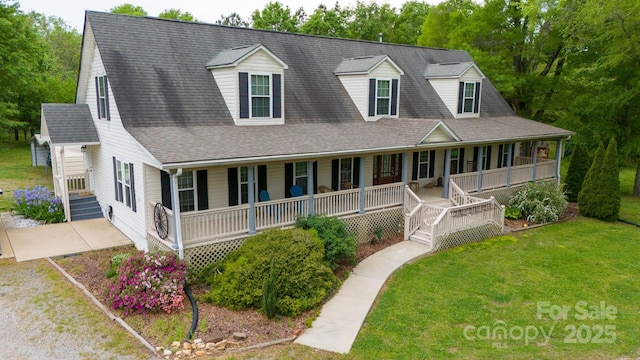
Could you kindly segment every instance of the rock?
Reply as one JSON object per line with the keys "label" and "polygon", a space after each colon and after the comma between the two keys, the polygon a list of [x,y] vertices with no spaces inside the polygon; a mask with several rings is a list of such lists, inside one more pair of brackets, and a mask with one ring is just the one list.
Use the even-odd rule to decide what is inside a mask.
{"label": "rock", "polygon": [[302,329],[297,329],[296,331],[295,329],[294,336],[297,337],[302,333]]}
{"label": "rock", "polygon": [[193,349],[192,344],[188,342],[184,342],[183,345],[183,350],[189,350]]}
{"label": "rock", "polygon": [[205,349],[206,345],[207,344],[205,344],[201,342],[202,343],[199,343],[195,344],[196,349]]}
{"label": "rock", "polygon": [[207,341],[205,342],[207,343],[218,343],[224,340],[224,338],[222,337],[216,337],[211,339]]}
{"label": "rock", "polygon": [[173,348],[177,348],[181,346],[181,343],[179,341],[175,341],[171,343],[171,347]]}
{"label": "rock", "polygon": [[181,350],[178,351],[174,354],[179,357],[180,356],[183,354],[183,351]]}
{"label": "rock", "polygon": [[247,334],[242,332],[236,332],[233,334],[233,338],[236,340],[246,340],[247,336]]}
{"label": "rock", "polygon": [[212,342],[207,342],[205,348],[207,350],[211,350],[215,348],[216,344]]}
{"label": "rock", "polygon": [[160,346],[161,347],[157,347],[155,348],[156,352],[161,353],[164,351],[164,347]]}
{"label": "rock", "polygon": [[188,356],[192,354],[192,350],[190,349],[186,349],[188,350],[183,350],[183,354],[187,356]]}
{"label": "rock", "polygon": [[164,350],[163,350],[162,354],[164,355],[162,356],[168,357],[166,356],[171,356],[172,354],[171,350],[166,349]]}
{"label": "rock", "polygon": [[194,344],[198,344],[203,343],[203,340],[199,338],[198,338],[194,340],[193,343]]}
{"label": "rock", "polygon": [[199,350],[195,352],[195,355],[198,356],[202,356],[206,355],[206,352],[202,350]]}

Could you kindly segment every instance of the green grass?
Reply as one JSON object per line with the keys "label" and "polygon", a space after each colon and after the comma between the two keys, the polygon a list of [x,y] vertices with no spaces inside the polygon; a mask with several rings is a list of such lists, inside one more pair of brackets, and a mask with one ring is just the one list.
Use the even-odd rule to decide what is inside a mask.
{"label": "green grass", "polygon": [[[366,321],[354,345],[350,356],[357,359],[376,358],[410,359],[419,358],[603,358],[636,356],[640,345],[640,305],[637,301],[637,290],[640,286],[640,267],[636,258],[640,248],[639,229],[627,225],[613,224],[583,218],[576,221],[553,225],[511,236],[505,236],[435,254],[401,270],[395,275]],[[592,333],[605,325],[614,326],[616,338],[612,344],[582,343],[575,344],[563,342],[570,333],[570,326],[583,327],[583,339],[588,328]],[[581,314],[576,307],[577,301],[586,301],[588,305],[599,305],[601,301],[616,307],[618,314],[615,320],[578,320],[575,316]],[[537,303],[545,301],[552,305],[571,307],[567,319],[553,320],[547,315],[537,319]],[[541,334],[527,344],[524,339],[518,339],[518,329],[533,327],[553,330],[549,343],[543,346],[536,344],[544,341]],[[479,327],[495,329],[501,326],[516,332],[505,340],[477,338]],[[475,341],[464,336],[468,326],[468,333],[475,336]]]}
{"label": "green grass", "polygon": [[13,190],[18,189],[22,189],[39,185],[47,186],[49,189],[53,190],[52,176],[50,170],[46,176],[44,167],[32,167],[31,162],[30,143],[21,141],[17,142],[13,141],[0,141],[0,187],[3,191],[3,195],[0,195],[0,213],[8,211],[13,207]]}

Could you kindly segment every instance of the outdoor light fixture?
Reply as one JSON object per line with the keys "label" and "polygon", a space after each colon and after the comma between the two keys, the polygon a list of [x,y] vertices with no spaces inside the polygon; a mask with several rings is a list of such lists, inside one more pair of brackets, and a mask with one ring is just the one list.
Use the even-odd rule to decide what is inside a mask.
{"label": "outdoor light fixture", "polygon": [[86,153],[87,149],[87,146],[86,145],[82,145],[81,147],[81,151],[82,153]]}

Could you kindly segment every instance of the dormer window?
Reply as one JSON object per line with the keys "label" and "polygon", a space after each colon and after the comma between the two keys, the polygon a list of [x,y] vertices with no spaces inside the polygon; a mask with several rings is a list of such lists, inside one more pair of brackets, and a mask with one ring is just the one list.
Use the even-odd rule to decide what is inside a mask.
{"label": "dormer window", "polygon": [[397,116],[398,90],[398,79],[370,79],[369,94],[369,111],[368,115],[371,117],[378,116]]}
{"label": "dormer window", "polygon": [[480,82],[460,82],[460,89],[459,100],[458,113],[479,113]]}
{"label": "dormer window", "polygon": [[269,75],[251,75],[251,112],[250,117],[254,118],[259,117],[271,117],[271,105],[270,107],[271,98],[270,93],[271,83]]}
{"label": "dormer window", "polygon": [[390,84],[390,80],[377,80],[377,87],[376,110],[376,115],[390,115],[390,107],[391,103],[390,99],[391,97],[390,88],[391,88]]}

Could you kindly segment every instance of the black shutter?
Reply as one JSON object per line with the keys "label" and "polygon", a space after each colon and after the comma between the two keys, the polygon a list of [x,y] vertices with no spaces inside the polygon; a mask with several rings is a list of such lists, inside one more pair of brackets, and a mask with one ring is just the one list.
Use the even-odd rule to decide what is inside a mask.
{"label": "black shutter", "polygon": [[168,173],[164,171],[160,170],[161,178],[161,184],[162,202],[163,206],[169,209],[172,209],[172,202],[170,182],[170,177]]}
{"label": "black shutter", "polygon": [[478,113],[479,111],[480,93],[480,82],[476,82],[475,85],[474,105],[474,113]]}
{"label": "black shutter", "polygon": [[119,199],[118,192],[118,186],[117,165],[117,161],[115,157],[112,157],[113,163],[113,168],[114,182],[115,200],[118,201],[122,201]]}
{"label": "black shutter", "polygon": [[460,148],[459,151],[458,171],[459,175],[460,174],[464,173],[464,148]]}
{"label": "black shutter", "polygon": [[105,101],[105,105],[106,119],[109,120],[110,120],[109,101],[108,82],[107,76],[105,74],[104,77],[104,85]]}
{"label": "black shutter", "polygon": [[459,98],[458,107],[457,111],[459,114],[463,112],[464,94],[464,90],[465,84],[464,82],[460,82],[459,85]]}
{"label": "black shutter", "polygon": [[281,74],[273,74],[273,118],[281,118]]}
{"label": "black shutter", "polygon": [[504,148],[503,144],[500,144],[498,148],[498,154],[499,152],[498,161],[498,168],[502,168],[503,166],[503,160]]}
{"label": "black shutter", "polygon": [[431,150],[430,153],[429,168],[429,172],[428,177],[431,178],[435,176],[435,150]]}
{"label": "black shutter", "polygon": [[267,190],[268,192],[267,183],[267,165],[259,165],[257,168],[257,174],[258,180],[257,178],[258,186],[258,195],[263,190]]}
{"label": "black shutter", "polygon": [[360,181],[360,163],[361,159],[360,157],[356,157],[354,158],[353,159],[353,172],[352,176],[353,182],[352,184],[356,186],[360,186],[359,179]]}
{"label": "black shutter", "polygon": [[235,206],[239,204],[238,183],[238,168],[234,167],[230,167],[232,168],[228,168],[228,200],[229,206]]}
{"label": "black shutter", "polygon": [[479,147],[477,146],[475,146],[474,149],[473,161],[475,166],[474,166],[472,170],[473,172],[477,171],[477,163]]}
{"label": "black shutter", "polygon": [[492,146],[490,145],[489,144],[486,148],[486,170],[492,169],[491,168],[491,151]]}
{"label": "black shutter", "polygon": [[293,179],[294,175],[293,170],[293,163],[285,163],[285,198],[290,198],[291,196],[290,190],[293,185]]}
{"label": "black shutter", "polygon": [[391,99],[391,106],[390,115],[397,115],[398,95],[398,82],[397,78],[392,80]]}
{"label": "black shutter", "polygon": [[134,167],[132,163],[129,164],[130,174],[130,179],[131,199],[131,207],[132,211],[137,212],[136,200],[135,193],[135,182],[134,171]]}
{"label": "black shutter", "polygon": [[375,116],[376,114],[376,79],[370,79],[369,82],[369,100],[368,115],[371,116]]}
{"label": "black shutter", "polygon": [[419,162],[419,152],[413,152],[413,156],[412,173],[412,180],[418,180]]}
{"label": "black shutter", "polygon": [[239,83],[240,111],[239,118],[249,118],[249,96],[248,73],[240,72],[239,75]]}
{"label": "black shutter", "polygon": [[318,165],[317,161],[314,161],[312,166],[313,170],[313,193],[316,194],[318,193],[318,184],[317,186],[318,180],[318,172],[317,167],[318,169]]}
{"label": "black shutter", "polygon": [[[102,118],[102,115],[100,109],[100,105],[99,86],[99,80],[97,76],[95,77],[96,91],[96,99],[97,105],[98,119]],[[116,192],[117,194],[117,191]]]}
{"label": "black shutter", "polygon": [[196,172],[197,180],[197,190],[198,206],[198,210],[208,210],[208,177],[207,170],[200,170]]}
{"label": "black shutter", "polygon": [[333,159],[332,162],[332,184],[331,186],[334,191],[336,191],[340,190],[339,177],[339,159]]}

